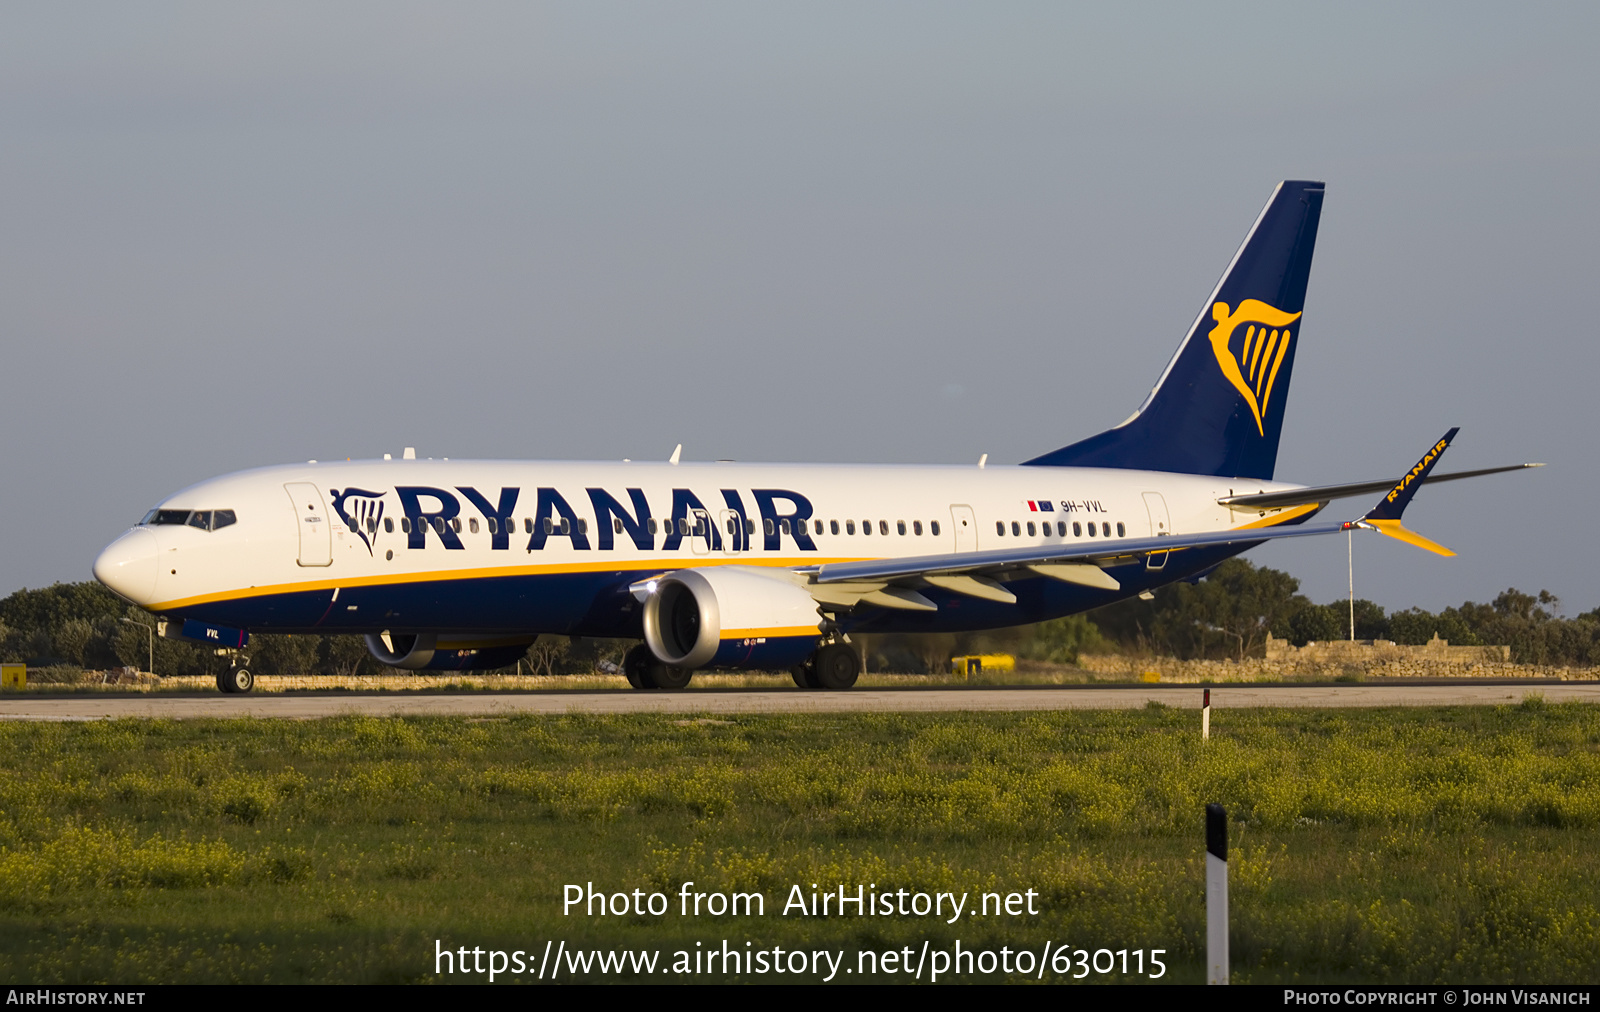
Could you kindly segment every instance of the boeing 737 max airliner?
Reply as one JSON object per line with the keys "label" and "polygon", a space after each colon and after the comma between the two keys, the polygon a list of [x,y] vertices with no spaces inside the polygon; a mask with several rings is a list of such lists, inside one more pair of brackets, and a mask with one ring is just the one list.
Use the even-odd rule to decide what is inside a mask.
{"label": "boeing 737 max airliner", "polygon": [[[1287,181],[1277,187],[1146,401],[1127,422],[1015,466],[840,466],[678,462],[532,462],[390,459],[257,468],[202,482],[170,496],[100,554],[94,575],[119,595],[165,618],[167,634],[235,650],[239,661],[218,682],[224,692],[248,692],[254,681],[240,653],[251,631],[364,635],[374,658],[407,669],[484,669],[510,664],[541,634],[638,638],[623,667],[635,688],[681,688],[701,668],[788,668],[805,688],[848,689],[860,667],[851,634],[972,630],[1030,623],[1092,609],[1175,581],[1197,579],[1231,556],[1271,539],[1368,528],[1446,555],[1449,551],[1401,526],[1401,513],[1422,483],[1506,470],[1430,475],[1454,428],[1398,479],[1309,488],[1273,480],[1324,190],[1322,183]],[[1309,523],[1330,500],[1383,493],[1375,508],[1345,523]]]}

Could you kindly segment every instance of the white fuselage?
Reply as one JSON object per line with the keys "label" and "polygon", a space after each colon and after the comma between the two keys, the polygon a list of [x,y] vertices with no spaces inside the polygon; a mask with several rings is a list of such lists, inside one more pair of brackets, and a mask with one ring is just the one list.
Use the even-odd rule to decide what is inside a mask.
{"label": "white fuselage", "polygon": [[[596,605],[642,577],[692,567],[735,565],[792,568],[825,563],[1219,530],[1286,521],[1311,510],[1242,511],[1218,505],[1219,496],[1298,487],[1257,480],[1109,469],[1018,467],[384,460],[267,467],[202,481],[171,496],[141,525],[111,544],[96,564],[96,575],[123,596],[160,613],[245,628],[340,632],[436,629],[623,635],[628,623]],[[916,628],[986,627],[1044,618],[1123,597],[1214,565],[1233,551],[1195,558],[1196,565],[1125,582],[1121,594],[1039,603],[1011,614],[991,608],[953,609],[939,619],[920,617]],[[181,511],[233,513],[226,526],[177,519]]]}

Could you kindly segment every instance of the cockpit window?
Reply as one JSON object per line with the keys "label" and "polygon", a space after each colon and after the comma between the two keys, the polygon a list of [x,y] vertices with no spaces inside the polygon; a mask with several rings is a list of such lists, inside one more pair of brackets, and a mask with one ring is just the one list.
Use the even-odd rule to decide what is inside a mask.
{"label": "cockpit window", "polygon": [[175,509],[156,509],[149,512],[140,522],[140,526],[185,525],[202,530],[216,530],[237,523],[235,510],[203,510],[195,511]]}

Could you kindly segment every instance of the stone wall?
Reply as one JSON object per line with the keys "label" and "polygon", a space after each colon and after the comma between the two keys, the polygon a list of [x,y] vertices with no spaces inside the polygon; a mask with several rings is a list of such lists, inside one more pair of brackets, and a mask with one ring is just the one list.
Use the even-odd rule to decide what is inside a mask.
{"label": "stone wall", "polygon": [[1453,646],[1436,634],[1428,643],[1420,646],[1399,644],[1386,640],[1345,640],[1310,642],[1298,648],[1288,641],[1275,638],[1269,633],[1266,640],[1265,657],[1268,661],[1309,661],[1338,663],[1411,662],[1464,664],[1487,663],[1506,663],[1510,661],[1510,646]]}
{"label": "stone wall", "polygon": [[1385,678],[1524,678],[1593,679],[1600,675],[1600,669],[1514,664],[1507,661],[1466,661],[1415,655],[1383,655],[1376,652],[1342,659],[1313,655],[1280,659],[1250,658],[1243,660],[1179,660],[1171,658],[1141,658],[1117,655],[1079,657],[1078,666],[1099,678],[1111,680],[1171,682],[1175,683],[1281,681],[1322,681]]}

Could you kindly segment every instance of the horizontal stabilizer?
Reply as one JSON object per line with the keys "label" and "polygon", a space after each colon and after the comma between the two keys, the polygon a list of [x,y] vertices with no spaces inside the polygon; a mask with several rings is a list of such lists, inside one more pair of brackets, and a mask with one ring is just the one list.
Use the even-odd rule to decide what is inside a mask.
{"label": "horizontal stabilizer", "polygon": [[[1327,502],[1337,499],[1368,495],[1388,490],[1395,486],[1397,479],[1391,479],[1294,489],[1275,492],[1226,496],[1216,500],[1220,505],[1243,507],[1253,509],[1266,509]],[[1427,476],[1418,483],[1437,483],[1544,466],[1543,462],[1520,464]]]}

